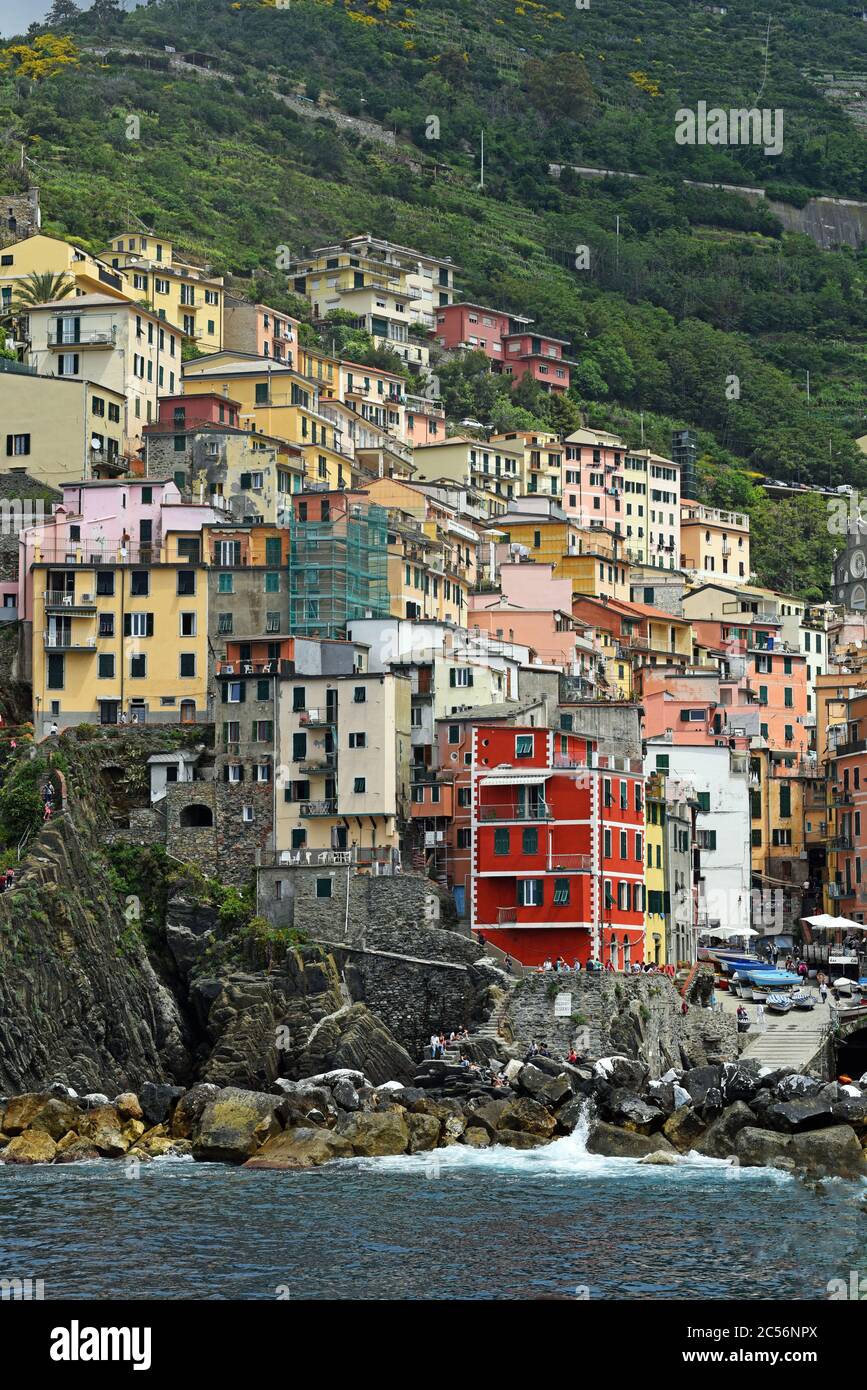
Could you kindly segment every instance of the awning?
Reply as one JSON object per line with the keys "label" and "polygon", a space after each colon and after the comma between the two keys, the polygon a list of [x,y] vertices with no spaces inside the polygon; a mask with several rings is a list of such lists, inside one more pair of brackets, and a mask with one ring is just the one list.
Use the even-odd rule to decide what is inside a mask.
{"label": "awning", "polygon": [[746,939],[758,936],[758,932],[751,928],[743,927],[720,927],[713,928],[704,928],[698,934],[703,937],[718,937],[722,939],[737,938],[744,938]]}
{"label": "awning", "polygon": [[482,786],[495,785],[511,785],[534,786],[543,785],[550,774],[546,772],[517,772],[509,770],[493,771],[479,781]]}
{"label": "awning", "polygon": [[810,917],[804,917],[800,919],[816,930],[852,930],[867,931],[867,925],[842,917],[823,913]]}

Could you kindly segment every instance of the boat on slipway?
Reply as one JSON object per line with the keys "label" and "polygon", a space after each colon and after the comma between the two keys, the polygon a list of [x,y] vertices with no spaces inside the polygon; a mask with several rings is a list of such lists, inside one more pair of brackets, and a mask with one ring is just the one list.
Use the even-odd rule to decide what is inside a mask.
{"label": "boat on slipway", "polygon": [[769,967],[738,970],[732,980],[731,988],[733,993],[742,998],[765,1003],[771,994],[787,995],[802,982],[798,975],[791,972],[777,970]]}

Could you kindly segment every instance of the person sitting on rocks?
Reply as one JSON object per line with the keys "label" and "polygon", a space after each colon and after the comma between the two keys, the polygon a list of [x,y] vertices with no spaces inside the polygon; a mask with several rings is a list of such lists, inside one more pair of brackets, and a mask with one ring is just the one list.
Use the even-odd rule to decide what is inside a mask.
{"label": "person sitting on rocks", "polygon": [[578,1062],[578,1055],[573,1044],[570,1049],[566,1059],[569,1063],[574,1064]]}
{"label": "person sitting on rocks", "polygon": [[572,968],[574,973],[579,973],[581,969],[581,965],[580,961],[576,958],[573,962],[573,966]]}

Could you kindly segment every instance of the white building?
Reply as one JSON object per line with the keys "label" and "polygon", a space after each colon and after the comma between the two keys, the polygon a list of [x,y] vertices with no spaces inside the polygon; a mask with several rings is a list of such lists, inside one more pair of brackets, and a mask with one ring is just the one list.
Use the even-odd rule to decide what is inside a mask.
{"label": "white building", "polygon": [[700,857],[699,906],[699,930],[716,925],[745,929],[750,927],[751,891],[751,827],[749,793],[749,754],[731,751],[727,746],[675,744],[661,737],[646,741],[645,773],[661,772],[693,787],[700,806],[697,822],[697,838]]}

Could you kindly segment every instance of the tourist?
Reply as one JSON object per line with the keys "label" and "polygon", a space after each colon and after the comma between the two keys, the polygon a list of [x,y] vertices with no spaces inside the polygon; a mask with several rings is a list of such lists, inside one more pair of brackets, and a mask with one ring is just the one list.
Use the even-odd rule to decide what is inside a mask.
{"label": "tourist", "polygon": [[479,931],[478,936],[478,944],[483,947],[486,945],[486,939],[483,933]]}
{"label": "tourist", "polygon": [[[438,1054],[440,1058],[443,1058],[445,1054],[446,1041],[444,1032],[441,1032],[438,1036]],[[465,1032],[463,1036],[466,1036]]]}
{"label": "tourist", "polygon": [[52,737],[57,736],[58,732],[58,726],[56,722],[57,721],[53,721],[50,727],[49,732],[49,736]]}
{"label": "tourist", "polygon": [[119,723],[125,726],[128,721],[126,712],[122,711],[119,718]]}
{"label": "tourist", "polygon": [[50,801],[45,801],[43,811],[44,823],[51,819],[52,812],[52,805]]}
{"label": "tourist", "polygon": [[544,1042],[539,1050],[538,1055],[543,1057],[550,1058],[551,1054],[549,1048],[548,1042]]}
{"label": "tourist", "polygon": [[578,1055],[573,1044],[570,1049],[566,1059],[569,1063],[574,1064],[578,1062]]}
{"label": "tourist", "polygon": [[506,954],[503,964],[504,969],[507,974],[512,974],[513,970],[513,963],[512,958]]}
{"label": "tourist", "polygon": [[574,973],[579,973],[581,969],[581,965],[580,961],[576,958],[573,962],[573,966],[572,968]]}
{"label": "tourist", "polygon": [[543,963],[543,970],[547,972],[553,969],[552,961],[550,959],[546,958]]}
{"label": "tourist", "polygon": [[797,973],[801,979],[802,985],[806,983],[808,975],[808,968],[805,962],[803,960],[798,962],[797,967]]}
{"label": "tourist", "polygon": [[822,1004],[826,1004],[828,993],[828,986],[824,976],[820,974],[819,979],[820,979],[819,988],[820,999]]}
{"label": "tourist", "polygon": [[439,1041],[438,1036],[433,1032],[430,1037],[430,1050],[432,1059],[436,1059],[439,1055]]}

